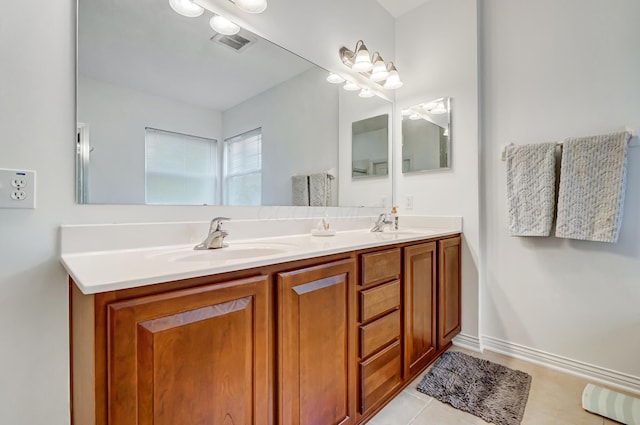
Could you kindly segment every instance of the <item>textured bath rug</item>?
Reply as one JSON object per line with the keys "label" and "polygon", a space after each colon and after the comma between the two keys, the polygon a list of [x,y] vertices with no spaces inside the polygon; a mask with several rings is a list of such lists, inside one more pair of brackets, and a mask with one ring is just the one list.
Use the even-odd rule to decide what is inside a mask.
{"label": "textured bath rug", "polygon": [[445,352],[436,362],[417,387],[419,391],[492,423],[499,425],[520,425],[523,416],[531,383],[531,376],[521,371],[513,370],[501,365],[485,360],[480,359],[458,352]]}

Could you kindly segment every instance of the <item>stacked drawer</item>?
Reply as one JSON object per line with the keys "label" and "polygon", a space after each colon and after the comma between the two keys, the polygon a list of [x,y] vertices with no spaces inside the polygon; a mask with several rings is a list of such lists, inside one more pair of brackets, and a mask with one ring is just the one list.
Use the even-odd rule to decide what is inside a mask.
{"label": "stacked drawer", "polygon": [[401,252],[399,248],[386,250],[361,255],[361,274],[359,284],[359,391],[360,397],[359,410],[362,415],[375,406],[402,383],[401,309],[400,311],[401,295],[400,275],[401,271]]}

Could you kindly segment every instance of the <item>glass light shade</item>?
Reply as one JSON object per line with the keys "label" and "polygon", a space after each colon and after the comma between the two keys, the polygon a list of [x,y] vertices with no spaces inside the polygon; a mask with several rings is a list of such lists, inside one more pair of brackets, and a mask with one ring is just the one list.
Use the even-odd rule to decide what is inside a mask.
{"label": "glass light shade", "polygon": [[344,86],[343,86],[345,90],[349,91],[353,91],[360,90],[360,88],[357,84],[350,81],[347,81]]}
{"label": "glass light shade", "polygon": [[363,42],[359,42],[360,45],[357,49],[354,55],[354,62],[352,66],[352,69],[357,72],[366,72],[370,71],[373,67],[369,53]]}
{"label": "glass light shade", "polygon": [[377,82],[383,81],[388,78],[389,72],[387,70],[386,65],[382,59],[379,55],[378,58],[373,65],[372,72],[371,77],[370,75],[370,80]]}
{"label": "glass light shade", "polygon": [[242,10],[248,13],[262,13],[267,7],[267,0],[234,0],[234,3]]}
{"label": "glass light shade", "polygon": [[412,120],[416,120],[420,119],[420,115],[415,112],[410,115],[409,114],[409,119]]}
{"label": "glass light shade", "polygon": [[234,23],[223,17],[219,15],[214,15],[210,21],[210,25],[213,30],[221,34],[226,35],[232,35],[236,34],[240,31],[240,27]]}
{"label": "glass light shade", "polygon": [[386,80],[383,86],[385,89],[389,89],[393,90],[402,87],[403,83],[400,79],[398,72],[394,69],[389,72],[389,75]]}
{"label": "glass light shade", "polygon": [[169,3],[172,9],[177,13],[183,16],[190,17],[197,17],[203,15],[204,9],[194,3],[190,0],[169,0]]}
{"label": "glass light shade", "polygon": [[401,116],[410,116],[412,113],[413,112],[409,109],[402,109],[401,112]]}
{"label": "glass light shade", "polygon": [[360,97],[365,98],[369,98],[374,96],[374,93],[368,88],[364,88],[360,91],[359,96]]}
{"label": "glass light shade", "polygon": [[331,83],[341,83],[345,81],[342,77],[336,74],[332,73],[331,73],[327,76],[326,80]]}

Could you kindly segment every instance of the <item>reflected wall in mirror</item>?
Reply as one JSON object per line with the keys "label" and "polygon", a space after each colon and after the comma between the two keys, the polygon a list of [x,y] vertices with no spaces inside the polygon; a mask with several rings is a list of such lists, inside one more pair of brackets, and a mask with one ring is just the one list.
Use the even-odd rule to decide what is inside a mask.
{"label": "reflected wall in mirror", "polygon": [[388,175],[388,161],[389,133],[388,129],[389,117],[388,113],[358,121],[352,123],[352,177],[357,178],[383,176]]}
{"label": "reflected wall in mirror", "polygon": [[451,97],[445,97],[438,99],[418,104],[401,110],[402,120],[402,172],[406,173],[451,168]]}
{"label": "reflected wall in mirror", "polygon": [[209,27],[210,12],[193,19],[175,14],[166,0],[78,0],[77,99],[77,198],[80,203],[142,204],[306,205],[294,203],[294,181],[297,176],[326,174],[325,205],[339,205],[339,87],[326,82],[326,70],[244,29],[235,36],[221,36]]}

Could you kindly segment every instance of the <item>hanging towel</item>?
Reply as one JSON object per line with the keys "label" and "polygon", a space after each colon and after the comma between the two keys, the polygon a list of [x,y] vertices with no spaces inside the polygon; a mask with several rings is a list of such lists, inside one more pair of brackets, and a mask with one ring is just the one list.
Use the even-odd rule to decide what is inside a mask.
{"label": "hanging towel", "polygon": [[331,180],[333,177],[329,173],[324,172],[320,173],[316,173],[309,176],[309,188],[310,206],[329,206],[331,199]]}
{"label": "hanging towel", "polygon": [[507,199],[510,235],[515,236],[549,236],[553,222],[555,195],[555,153],[556,143],[545,143],[517,146],[510,146],[506,148],[507,174]]}
{"label": "hanging towel", "polygon": [[292,206],[309,206],[309,177],[306,175],[298,175],[296,176],[292,176]]}
{"label": "hanging towel", "polygon": [[626,178],[627,143],[631,135],[627,132],[609,134],[565,140],[562,153],[556,236],[574,239],[615,243],[618,239],[622,218]]}

